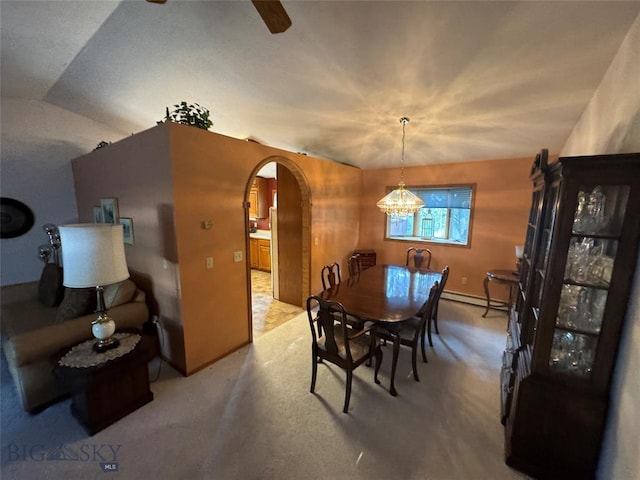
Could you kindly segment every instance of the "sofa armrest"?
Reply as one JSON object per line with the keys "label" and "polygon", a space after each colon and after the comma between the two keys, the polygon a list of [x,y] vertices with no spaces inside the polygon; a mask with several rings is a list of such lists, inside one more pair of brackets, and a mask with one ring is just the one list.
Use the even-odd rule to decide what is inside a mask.
{"label": "sofa armrest", "polygon": [[0,288],[0,302],[3,304],[8,304],[29,301],[38,301],[38,292],[39,282],[29,282],[25,283],[4,286]]}
{"label": "sofa armrest", "polygon": [[[50,357],[64,349],[69,348],[81,342],[92,338],[91,322],[98,317],[94,313],[35,330],[22,333],[9,338],[5,343],[5,352],[9,361],[13,360],[16,367],[32,363]],[[136,328],[141,329],[143,324],[148,320],[148,308],[144,302],[135,301],[114,307],[108,311],[109,316],[115,320],[117,330],[128,328]]]}

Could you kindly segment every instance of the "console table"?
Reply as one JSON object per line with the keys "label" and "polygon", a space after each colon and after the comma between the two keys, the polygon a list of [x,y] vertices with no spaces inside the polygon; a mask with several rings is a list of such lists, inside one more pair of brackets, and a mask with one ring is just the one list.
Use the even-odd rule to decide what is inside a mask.
{"label": "console table", "polygon": [[72,399],[71,408],[72,414],[83,426],[91,436],[154,399],[149,387],[148,362],[156,355],[156,338],[151,335],[128,332],[115,333],[121,343],[118,348],[102,353],[92,352],[91,347],[95,339],[86,341],[55,357],[54,375],[70,390]]}
{"label": "console table", "polygon": [[[485,318],[490,308],[503,307],[507,307],[507,312],[513,304],[514,298],[514,290],[518,283],[520,275],[512,270],[499,270],[491,270],[486,272],[486,277],[483,282],[483,285],[487,301],[486,309],[482,316]],[[509,298],[508,302],[500,301],[496,300],[492,301],[490,297],[489,284],[492,281],[501,284],[509,284]]]}
{"label": "console table", "polygon": [[364,270],[373,266],[376,265],[376,254],[375,250],[367,249],[354,250],[354,255],[356,254],[360,256],[362,268]]}

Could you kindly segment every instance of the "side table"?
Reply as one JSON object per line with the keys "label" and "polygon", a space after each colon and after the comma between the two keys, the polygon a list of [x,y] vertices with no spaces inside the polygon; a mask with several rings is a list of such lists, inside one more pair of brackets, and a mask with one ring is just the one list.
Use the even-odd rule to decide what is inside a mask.
{"label": "side table", "polygon": [[84,342],[57,356],[54,360],[54,374],[72,394],[71,413],[83,426],[91,436],[142,406],[153,400],[153,394],[150,390],[148,368],[148,363],[156,353],[156,340],[154,336],[135,332],[118,332],[121,344],[118,348],[102,353],[91,352],[90,348],[95,339]]}
{"label": "side table", "polygon": [[376,254],[375,250],[367,249],[361,249],[359,250],[355,250],[354,253],[359,255],[361,259],[362,269],[365,270],[370,267],[376,265]]}
{"label": "side table", "polygon": [[[511,270],[491,270],[486,272],[486,277],[483,282],[483,285],[487,301],[486,309],[482,317],[486,317],[491,307],[507,307],[507,313],[513,304],[514,298],[514,289],[519,281],[519,274]],[[492,301],[490,297],[489,288],[489,281],[493,281],[500,284],[509,284],[509,298],[508,302],[500,301]]]}

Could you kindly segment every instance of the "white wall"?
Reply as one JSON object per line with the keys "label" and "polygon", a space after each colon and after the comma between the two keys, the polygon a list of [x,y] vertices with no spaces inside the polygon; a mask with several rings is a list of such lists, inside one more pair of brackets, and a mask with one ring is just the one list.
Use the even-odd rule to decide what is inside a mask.
{"label": "white wall", "polygon": [[3,97],[1,105],[1,122],[2,128],[0,140],[1,172],[0,183],[2,196],[16,199],[28,205],[34,213],[35,223],[32,229],[22,236],[10,239],[2,239],[0,245],[0,285],[7,285],[37,280],[41,273],[43,265],[38,256],[38,246],[49,242],[41,227],[47,223],[62,224],[77,221],[77,212],[71,164],[71,160],[94,149],[100,141],[116,141],[127,135],[48,103]]}
{"label": "white wall", "polygon": [[[581,118],[574,128],[561,152],[561,156],[640,152],[640,16],[638,16],[627,35],[611,65]],[[637,480],[640,470],[640,414],[638,410],[640,403],[640,375],[638,371],[640,364],[640,262],[636,269],[619,356],[612,394],[612,404],[599,467],[599,479]]]}

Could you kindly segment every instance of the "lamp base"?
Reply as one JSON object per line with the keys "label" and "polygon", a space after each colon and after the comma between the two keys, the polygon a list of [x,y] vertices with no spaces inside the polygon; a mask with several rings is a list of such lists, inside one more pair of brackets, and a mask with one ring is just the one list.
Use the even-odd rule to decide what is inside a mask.
{"label": "lamp base", "polygon": [[113,335],[116,329],[116,324],[106,313],[104,306],[104,302],[102,298],[102,287],[97,287],[98,297],[98,318],[92,322],[92,332],[97,341],[93,347],[94,351],[101,353],[110,349],[116,348],[119,344],[119,342]]}
{"label": "lamp base", "polygon": [[110,349],[117,348],[120,344],[119,339],[112,337],[108,338],[103,340],[101,339],[94,343],[93,348],[95,352],[102,353]]}

